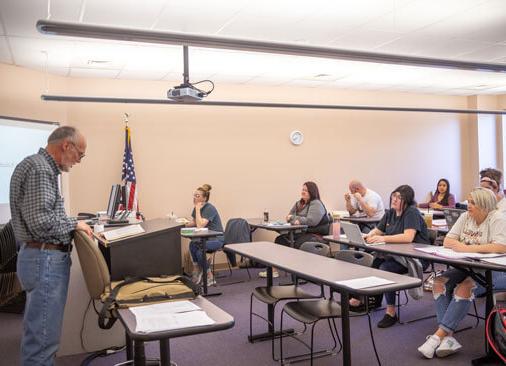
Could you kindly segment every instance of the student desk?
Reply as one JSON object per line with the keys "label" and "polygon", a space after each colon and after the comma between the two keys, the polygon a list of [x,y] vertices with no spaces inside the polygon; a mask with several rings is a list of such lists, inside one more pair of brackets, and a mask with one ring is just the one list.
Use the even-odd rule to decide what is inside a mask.
{"label": "student desk", "polygon": [[260,219],[247,219],[248,222],[253,232],[257,229],[262,229],[270,231],[274,231],[281,235],[287,234],[290,245],[293,249],[295,243],[294,234],[303,232],[307,229],[308,225],[269,225]]}
{"label": "student desk", "polygon": [[[351,365],[351,353],[349,307],[349,293],[371,296],[391,291],[396,291],[421,286],[420,279],[383,271],[326,257],[321,256],[268,242],[251,242],[253,243],[231,244],[227,245],[227,249],[237,254],[244,256],[268,266],[267,286],[272,286],[272,267],[276,267],[317,284],[327,285],[341,294],[343,351],[343,365]],[[353,289],[335,282],[369,276],[378,276],[393,281],[393,284],[361,289]],[[272,335],[274,328],[272,322],[274,315],[274,309],[273,305],[268,305],[269,331]]]}
{"label": "student desk", "polygon": [[[494,305],[492,275],[492,271],[499,271],[506,272],[506,266],[502,266],[481,261],[464,259],[458,259],[446,258],[415,250],[418,246],[419,248],[430,247],[430,245],[413,243],[409,244],[387,244],[371,246],[351,243],[347,240],[339,239],[335,239],[331,236],[325,236],[324,239],[330,242],[344,244],[369,251],[427,260],[427,261],[445,264],[468,272],[470,276],[485,287],[486,291],[486,315],[487,317]],[[487,355],[482,359],[475,361],[473,359],[473,365],[477,365],[489,358],[494,356],[493,351],[489,348],[485,336],[485,347]],[[485,275],[475,271],[485,271]]]}
{"label": "student desk", "polygon": [[[181,243],[179,229],[184,226],[170,219],[161,218],[143,221],[140,225],[144,228],[145,232],[141,234],[108,242],[99,238],[99,247],[107,263],[110,273],[112,281],[117,281],[125,279],[126,277],[141,276],[157,276],[169,274],[179,274],[182,272],[181,249]],[[116,229],[112,227],[106,229],[107,231]]]}
{"label": "student desk", "polygon": [[379,222],[380,222],[381,218],[359,217],[349,216],[345,216],[340,218],[341,221],[346,221],[352,223],[358,224],[361,230],[361,231],[365,228],[371,230],[375,228]]}
{"label": "student desk", "polygon": [[204,261],[203,276],[203,292],[204,296],[216,296],[221,295],[221,292],[216,292],[209,294],[208,291],[207,266],[207,257],[206,259],[207,248],[206,244],[209,239],[217,237],[223,235],[223,232],[219,232],[210,230],[203,231],[199,231],[188,233],[181,233],[181,237],[187,238],[191,240],[198,239],[201,245],[201,249],[203,254]]}
{"label": "student desk", "polygon": [[142,352],[132,352],[132,346],[131,341],[142,343],[148,341],[159,341],[160,353],[160,366],[170,366],[170,339],[173,338],[217,331],[228,329],[233,327],[235,322],[233,317],[221,309],[204,298],[198,296],[193,302],[205,311],[209,317],[215,321],[214,324],[196,327],[185,328],[149,333],[139,333],[135,332],[135,316],[131,313],[129,309],[119,309],[118,312],[119,317],[125,328],[127,335],[127,359],[131,361],[133,357],[135,366],[144,366],[145,362]]}

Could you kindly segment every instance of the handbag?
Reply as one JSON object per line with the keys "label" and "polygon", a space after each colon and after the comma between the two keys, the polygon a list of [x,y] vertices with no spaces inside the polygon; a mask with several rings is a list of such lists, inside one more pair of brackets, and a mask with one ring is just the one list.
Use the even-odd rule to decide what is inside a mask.
{"label": "handbag", "polygon": [[506,363],[506,308],[499,306],[495,306],[490,313],[487,318],[486,325],[486,333],[487,341],[490,346],[503,362]]}
{"label": "handbag", "polygon": [[134,277],[118,282],[111,284],[112,290],[103,294],[102,299],[103,304],[99,316],[99,326],[103,329],[110,329],[118,318],[112,314],[115,309],[126,308],[154,303],[179,300],[190,300],[195,298],[199,291],[195,284],[186,276],[179,276],[159,277]]}

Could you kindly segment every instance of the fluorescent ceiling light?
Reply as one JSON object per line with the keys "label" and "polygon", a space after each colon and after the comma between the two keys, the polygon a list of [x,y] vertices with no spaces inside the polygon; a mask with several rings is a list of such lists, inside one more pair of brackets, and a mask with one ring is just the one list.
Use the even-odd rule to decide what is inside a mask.
{"label": "fluorescent ceiling light", "polygon": [[388,54],[303,45],[229,38],[172,32],[166,32],[138,29],[113,27],[74,23],[59,22],[47,20],[38,20],[37,29],[43,34],[122,41],[175,45],[220,49],[229,49],[256,52],[305,56],[357,61],[427,67],[433,67],[466,70],[497,72],[506,72],[506,64],[483,63],[409,56]]}

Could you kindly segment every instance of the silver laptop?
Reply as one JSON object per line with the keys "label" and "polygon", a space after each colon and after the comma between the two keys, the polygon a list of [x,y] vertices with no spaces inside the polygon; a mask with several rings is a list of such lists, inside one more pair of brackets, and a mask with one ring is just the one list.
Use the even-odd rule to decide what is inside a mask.
{"label": "silver laptop", "polygon": [[368,246],[372,246],[376,245],[385,244],[384,242],[378,243],[374,243],[370,244],[366,242],[363,236],[363,234],[360,230],[359,226],[356,224],[343,221],[341,223],[341,227],[346,235],[347,238],[350,243],[354,244],[358,244]]}
{"label": "silver laptop", "polygon": [[445,219],[447,224],[448,230],[452,230],[451,229],[458,219],[462,213],[466,212],[466,210],[458,209],[445,208],[443,211]]}

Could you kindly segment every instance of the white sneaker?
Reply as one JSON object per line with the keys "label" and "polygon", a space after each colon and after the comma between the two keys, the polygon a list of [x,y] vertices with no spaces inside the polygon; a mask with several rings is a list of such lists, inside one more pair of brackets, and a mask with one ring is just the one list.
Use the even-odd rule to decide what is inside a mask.
{"label": "white sneaker", "polygon": [[441,342],[440,346],[437,348],[436,353],[437,357],[445,357],[455,353],[462,348],[462,345],[458,343],[458,342],[455,338],[450,336],[445,336]]}
{"label": "white sneaker", "polygon": [[441,340],[438,336],[434,335],[430,335],[432,336],[427,336],[426,341],[425,343],[418,348],[418,350],[422,355],[428,359],[432,359],[436,350],[439,346],[441,344]]}
{"label": "white sneaker", "polygon": [[[267,276],[267,271],[262,271],[257,275],[262,278],[266,278]],[[273,273],[272,277],[275,278],[279,277],[279,273],[277,271],[273,271]]]}

